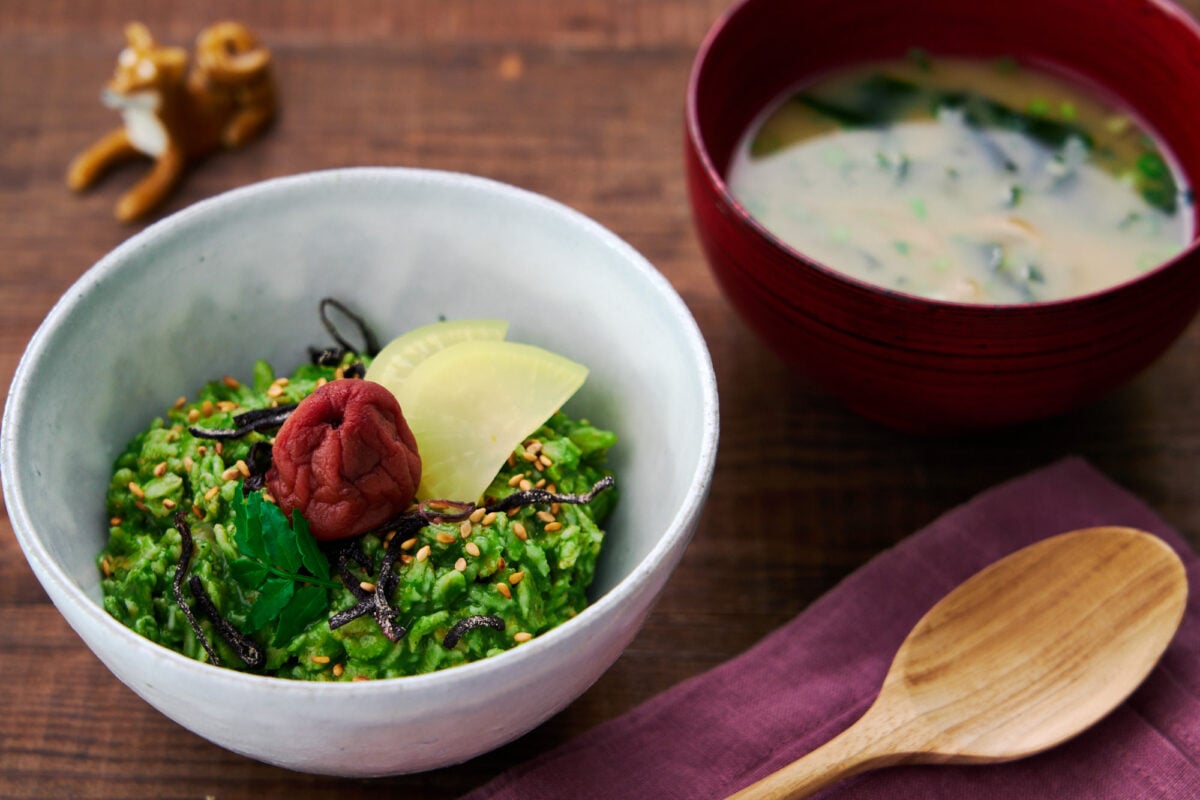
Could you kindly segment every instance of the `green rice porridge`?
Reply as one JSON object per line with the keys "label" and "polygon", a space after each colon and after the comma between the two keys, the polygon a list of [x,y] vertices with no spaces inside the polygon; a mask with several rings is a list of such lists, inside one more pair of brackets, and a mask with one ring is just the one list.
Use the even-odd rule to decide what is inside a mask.
{"label": "green rice porridge", "polygon": [[[282,378],[264,361],[255,364],[250,384],[229,377],[206,384],[192,400],[183,397],[130,442],[117,460],[106,497],[110,539],[98,558],[106,611],[139,634],[190,657],[285,678],[313,680],[363,680],[424,673],[484,658],[528,641],[582,611],[604,535],[600,526],[618,498],[603,463],[616,435],[558,412],[516,446],[479,502],[435,503],[424,497],[396,524],[340,541],[316,543],[299,513],[289,521],[265,488],[255,489],[262,453],[276,433],[269,427],[220,441],[191,432],[236,428],[249,410],[291,407],[331,380],[355,380],[370,359],[349,354],[329,365],[309,364]],[[184,540],[192,542],[191,558],[180,558]],[[259,661],[244,657],[247,647],[258,651]]]}

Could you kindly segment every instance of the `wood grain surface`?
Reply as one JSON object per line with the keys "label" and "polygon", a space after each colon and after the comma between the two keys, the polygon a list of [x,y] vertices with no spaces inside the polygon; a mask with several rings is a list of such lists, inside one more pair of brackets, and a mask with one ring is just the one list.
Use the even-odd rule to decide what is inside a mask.
{"label": "wood grain surface", "polygon": [[124,22],[140,18],[164,42],[188,45],[203,26],[223,17],[241,18],[261,34],[275,53],[283,114],[267,136],[242,150],[216,155],[193,171],[162,213],[258,179],[344,165],[411,165],[477,173],[541,192],[596,218],[645,254],[673,283],[698,320],[713,354],[721,396],[721,447],[712,495],[696,537],[640,635],[616,665],[578,701],[530,735],[467,764],[426,774],[368,781],[345,781],[286,772],[223,751],[168,721],[125,688],[95,659],[52,607],[17,547],[6,513],[0,526],[0,798],[162,798],[453,797],[743,650],[792,616],[858,566],[951,507],[995,483],[1070,454],[1080,454],[1146,501],[1197,546],[1200,539],[1200,324],[1194,324],[1158,363],[1120,391],[1070,416],[1001,432],[958,438],[926,439],[900,435],[857,418],[786,369],[755,340],[718,292],[695,240],[685,194],[681,149],[684,88],[693,54],[725,0],[491,0],[426,2],[265,0],[251,4],[0,0],[0,386],[7,387],[28,339],[59,296],[98,258],[141,227],[116,224],[111,208],[142,168],[122,168],[88,194],[74,197],[63,185],[66,166],[75,154],[117,123],[97,97],[120,49]]}

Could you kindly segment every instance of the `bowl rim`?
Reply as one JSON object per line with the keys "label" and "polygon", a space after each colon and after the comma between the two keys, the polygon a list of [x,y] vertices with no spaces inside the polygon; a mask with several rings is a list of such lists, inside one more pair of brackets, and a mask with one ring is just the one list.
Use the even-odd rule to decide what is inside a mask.
{"label": "bowl rim", "polygon": [[[747,7],[766,0],[734,0],[710,26],[692,60],[685,92],[685,132],[688,148],[695,157],[709,186],[713,188],[721,208],[735,223],[751,232],[788,260],[813,270],[828,280],[892,303],[910,306],[921,313],[944,309],[963,314],[1022,315],[1030,310],[1041,312],[1065,311],[1107,300],[1152,277],[1177,268],[1200,250],[1200,203],[1196,207],[1191,240],[1180,252],[1153,268],[1116,284],[1092,292],[1030,303],[974,303],[930,298],[867,282],[826,265],[784,242],[755,218],[731,192],[724,177],[713,163],[699,119],[699,82],[711,52],[735,18]],[[1142,0],[1144,5],[1168,17],[1191,33],[1200,59],[1200,22],[1168,0]],[[1196,175],[1195,187],[1200,188],[1200,175]]]}
{"label": "bowl rim", "polygon": [[[711,486],[719,436],[718,393],[711,357],[698,324],[674,287],[642,254],[599,222],[548,196],[490,178],[456,171],[406,167],[343,167],[299,173],[260,181],[201,200],[156,222],[120,243],[85,271],[54,304],[29,341],[15,371],[0,424],[0,473],[4,473],[4,497],[18,545],[56,606],[65,601],[108,635],[119,637],[154,660],[170,663],[193,679],[291,694],[389,693],[400,687],[415,691],[442,684],[466,684],[498,669],[517,668],[580,631],[592,620],[608,615],[651,580],[660,564],[672,561],[671,552],[686,546]],[[356,682],[295,680],[240,671],[195,660],[145,638],[120,623],[81,590],[47,551],[26,505],[18,461],[16,425],[30,400],[25,390],[35,365],[45,356],[48,341],[96,285],[105,281],[138,251],[204,221],[228,205],[240,205],[265,196],[350,180],[373,182],[426,182],[491,193],[550,213],[579,228],[622,257],[657,292],[688,345],[687,353],[701,381],[701,443],[685,496],[660,537],[645,556],[606,593],[587,605],[579,614],[526,643],[490,657],[428,673]]]}

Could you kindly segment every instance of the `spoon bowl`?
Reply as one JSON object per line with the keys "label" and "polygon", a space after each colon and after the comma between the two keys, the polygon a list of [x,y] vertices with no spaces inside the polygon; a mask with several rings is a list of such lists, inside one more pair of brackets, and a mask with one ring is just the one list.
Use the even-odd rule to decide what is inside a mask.
{"label": "spoon bowl", "polygon": [[732,796],[738,800],[800,798],[860,771],[904,763],[993,763],[1025,757],[1058,745],[1094,724],[1130,695],[1152,670],[1182,621],[1187,595],[1186,571],[1177,555],[1156,536],[1130,528],[1102,527],[1064,533],[1024,548],[980,571],[943,598],[917,623],[897,652],[875,703],[851,727],[817,750]]}

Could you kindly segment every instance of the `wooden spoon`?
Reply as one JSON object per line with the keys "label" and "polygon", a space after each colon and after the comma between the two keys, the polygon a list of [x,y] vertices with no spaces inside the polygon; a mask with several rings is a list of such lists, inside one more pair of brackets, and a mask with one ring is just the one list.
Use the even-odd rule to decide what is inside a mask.
{"label": "wooden spoon", "polygon": [[1064,533],[1020,550],[980,571],[945,597],[919,621],[898,650],[876,701],[855,724],[823,746],[732,796],[738,800],[800,798],[859,772],[884,766],[921,763],[986,763],[1013,760],[1046,750],[1084,731],[1124,700],[1152,670],[1182,621],[1187,595],[1187,578],[1179,557],[1160,539],[1131,528],[1103,527]]}

